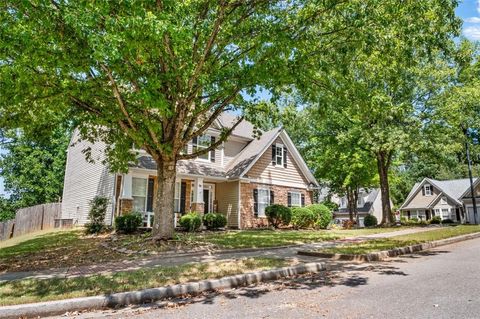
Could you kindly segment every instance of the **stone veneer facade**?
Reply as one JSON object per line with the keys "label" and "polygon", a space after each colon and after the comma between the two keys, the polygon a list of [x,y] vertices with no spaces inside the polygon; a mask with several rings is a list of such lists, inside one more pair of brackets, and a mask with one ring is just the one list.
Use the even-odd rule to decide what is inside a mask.
{"label": "stone veneer facade", "polygon": [[274,192],[274,204],[281,204],[287,206],[288,202],[288,191],[295,191],[305,194],[305,205],[310,205],[312,202],[313,192],[305,189],[267,184],[249,183],[241,183],[240,194],[241,199],[240,216],[240,228],[244,229],[249,228],[268,227],[268,222],[266,217],[256,217],[254,211],[253,190],[258,187],[267,188]]}
{"label": "stone veneer facade", "polygon": [[133,199],[124,198],[120,198],[118,203],[119,205],[119,211],[120,215],[124,215],[128,213],[132,212],[133,208]]}

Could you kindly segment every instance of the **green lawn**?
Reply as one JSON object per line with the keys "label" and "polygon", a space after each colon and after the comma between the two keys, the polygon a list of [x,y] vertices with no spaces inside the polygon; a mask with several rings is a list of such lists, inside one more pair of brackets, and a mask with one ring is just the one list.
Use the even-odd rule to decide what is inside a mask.
{"label": "green lawn", "polygon": [[379,239],[371,240],[359,243],[351,243],[339,245],[335,247],[325,248],[318,251],[326,253],[351,254],[365,254],[378,251],[394,249],[394,248],[403,247],[415,244],[439,240],[471,233],[480,232],[480,225],[460,225],[455,227],[443,227],[438,229],[412,234],[397,236],[386,239]]}
{"label": "green lawn", "polygon": [[[369,234],[394,231],[402,228],[376,228],[374,229],[341,230],[255,230],[196,233],[177,233],[175,240],[159,243],[152,241],[150,233],[131,235],[116,235],[108,234],[100,236],[84,236],[82,229],[77,229],[33,234],[5,241],[0,243],[0,272],[39,270],[53,268],[76,266],[145,257],[169,251],[179,251],[186,252],[203,248],[216,249],[225,249],[270,247],[331,240],[348,237],[362,236]],[[105,243],[112,247],[126,249],[137,253],[129,255],[119,253],[101,246]]]}
{"label": "green lawn", "polygon": [[336,230],[256,230],[234,231],[224,233],[220,233],[208,235],[195,235],[195,240],[216,245],[222,248],[246,248],[269,247],[289,245],[325,241],[338,239],[348,237],[353,237],[386,232],[390,232],[402,229],[403,228],[374,228],[370,229]]}
{"label": "green lawn", "polygon": [[197,263],[166,267],[157,267],[127,272],[121,272],[110,275],[102,275],[65,279],[29,279],[4,282],[0,282],[0,306],[20,304],[89,296],[108,294],[127,291],[144,289],[168,285],[222,277],[256,271],[287,266],[292,263],[283,259],[265,258],[247,258],[238,260],[220,261],[208,263]]}

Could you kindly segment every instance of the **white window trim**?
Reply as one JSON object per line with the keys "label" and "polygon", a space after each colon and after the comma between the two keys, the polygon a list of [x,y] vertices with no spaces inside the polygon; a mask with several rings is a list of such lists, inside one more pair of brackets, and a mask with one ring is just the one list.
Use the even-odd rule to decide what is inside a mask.
{"label": "white window trim", "polygon": [[[276,145],[275,151],[276,149],[275,160],[276,166],[284,167],[285,160],[287,160],[284,157],[284,150],[285,146],[282,144],[278,143]],[[281,154],[279,157],[278,153],[278,149],[281,149]],[[280,158],[281,158],[281,162],[279,165],[278,160]]]}
{"label": "white window trim", "polygon": [[[207,159],[198,157],[196,157],[196,160],[201,161],[207,162],[211,162],[211,151],[209,151],[206,153],[208,157]],[[207,133],[208,134],[202,134],[202,135],[197,137],[197,143],[195,147],[196,147],[198,150],[199,146],[198,140],[202,137],[206,136],[211,140],[212,135]],[[210,146],[203,146],[203,145],[199,147],[202,148],[206,149]],[[192,148],[192,153],[193,151],[193,146]]]}
{"label": "white window trim", "polygon": [[[432,196],[432,189],[430,184],[425,184],[424,186],[424,190],[425,196]],[[427,190],[428,188],[428,192],[427,194]]]}
{"label": "white window trim", "polygon": [[[291,200],[290,205],[290,207],[302,207],[302,193],[300,192],[294,191],[290,191],[288,192],[290,195]],[[294,205],[292,200],[293,200],[292,194],[293,196],[293,194],[298,195],[299,202],[298,205]]]}
{"label": "white window trim", "polygon": [[[270,195],[271,190],[268,188],[262,187],[258,187],[257,190],[257,216],[260,217],[266,217],[265,210],[266,206],[267,208],[270,204],[271,193]],[[260,202],[260,191],[267,191],[267,201],[265,202]],[[265,208],[264,207],[263,213],[261,213],[260,208],[260,204],[266,204]]]}
{"label": "white window trim", "polygon": [[[180,212],[181,202],[181,181],[177,181],[175,182],[174,195],[174,207],[175,213],[179,213]],[[178,202],[178,210],[176,206],[177,204],[177,200]]]}
{"label": "white window trim", "polygon": [[[134,194],[133,181],[133,179],[141,179],[145,180],[145,201],[144,203],[145,207],[144,211],[139,211],[137,212],[144,213],[145,213],[147,209],[148,191],[148,177],[145,177],[135,176],[133,177],[132,178],[132,198],[135,199],[135,197],[142,197],[144,196],[136,195]],[[133,210],[136,211],[135,207],[132,207]]]}

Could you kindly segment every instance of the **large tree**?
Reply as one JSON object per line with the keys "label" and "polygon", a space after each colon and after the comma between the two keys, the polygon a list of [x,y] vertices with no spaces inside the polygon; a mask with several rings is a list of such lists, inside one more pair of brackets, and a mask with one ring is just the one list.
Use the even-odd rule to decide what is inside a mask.
{"label": "large tree", "polygon": [[391,3],[387,1],[367,4],[366,7],[372,15],[372,28],[365,29],[365,35],[358,40],[360,44],[353,48],[345,48],[332,51],[331,64],[327,65],[313,61],[309,80],[313,83],[312,87],[304,86],[303,93],[311,107],[320,111],[325,108],[329,110],[322,120],[341,130],[335,134],[347,135],[349,140],[356,140],[359,146],[372,155],[376,160],[382,198],[383,224],[391,224],[389,172],[394,159],[401,150],[409,150],[420,146],[425,142],[424,129],[426,118],[424,109],[441,89],[427,71],[432,70],[431,66],[436,57],[441,56],[450,48],[453,35],[457,34],[459,22],[454,13],[457,1],[411,1]]}
{"label": "large tree", "polygon": [[[260,104],[246,96],[255,96],[259,89],[268,90],[274,97],[301,76],[310,43],[347,42],[351,36],[358,33],[365,22],[364,1],[329,0],[325,1],[197,0],[189,1],[161,0],[154,1],[132,0],[93,2],[89,1],[41,0],[34,2],[5,0],[0,5],[0,125],[27,128],[33,123],[39,123],[59,114],[78,124],[82,137],[88,141],[104,140],[108,146],[106,152],[112,170],[126,170],[128,161],[134,160],[135,154],[131,152],[132,144],[150,154],[157,164],[158,186],[155,196],[155,222],[152,230],[156,239],[173,237],[174,182],[177,160],[194,158],[219,146],[245,116],[255,123],[257,114],[270,104]],[[223,131],[220,137],[208,147],[190,154],[181,153],[185,145],[195,137],[203,134],[221,112],[235,109],[240,116],[237,121]]]}
{"label": "large tree", "polygon": [[346,196],[350,221],[356,219],[357,213],[357,204],[359,189],[377,186],[375,159],[359,145],[357,139],[353,139],[347,134],[343,134],[345,130],[342,126],[342,121],[335,118],[336,114],[329,108],[319,110],[315,108],[309,107],[300,112],[291,120],[285,124],[288,131],[297,145],[299,145],[300,151],[315,174],[316,178],[328,186],[330,193]]}

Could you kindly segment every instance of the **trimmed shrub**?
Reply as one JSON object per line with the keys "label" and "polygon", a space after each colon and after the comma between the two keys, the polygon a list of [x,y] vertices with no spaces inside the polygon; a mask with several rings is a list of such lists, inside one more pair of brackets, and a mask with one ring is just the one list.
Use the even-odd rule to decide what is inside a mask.
{"label": "trimmed shrub", "polygon": [[104,224],[107,207],[109,202],[108,198],[100,196],[96,196],[90,201],[89,222],[85,226],[85,230],[87,234],[96,234],[101,232],[104,230],[105,224]]}
{"label": "trimmed shrub", "polygon": [[455,222],[451,219],[445,219],[440,222],[443,224],[452,224]]}
{"label": "trimmed shrub", "polygon": [[203,223],[206,227],[207,229],[212,230],[216,229],[223,228],[227,225],[227,219],[223,214],[215,213],[208,213],[203,216]]}
{"label": "trimmed shrub", "polygon": [[322,229],[326,229],[332,220],[333,216],[332,210],[325,205],[323,204],[312,204],[306,207],[306,208],[310,210],[315,214],[316,218],[315,226],[318,228]]}
{"label": "trimmed shrub", "polygon": [[433,216],[431,220],[430,219],[430,224],[440,224],[441,222],[441,217],[439,216]]}
{"label": "trimmed shrub", "polygon": [[285,225],[286,226],[290,224],[292,217],[292,212],[290,208],[283,205],[278,204],[274,204],[265,208],[265,213],[267,217],[268,221],[273,227],[277,228],[281,225]]}
{"label": "trimmed shrub", "polygon": [[312,228],[315,224],[317,220],[315,213],[309,209],[304,207],[296,207],[292,209],[292,217],[291,221],[294,227],[298,229],[299,228]]}
{"label": "trimmed shrub", "polygon": [[123,215],[115,217],[115,222],[114,222],[116,230],[127,234],[134,233],[143,223],[143,219],[140,213],[134,212]]}
{"label": "trimmed shrub", "polygon": [[200,215],[196,212],[190,212],[185,215],[182,216],[179,221],[180,226],[189,232],[193,232],[199,230],[202,224],[202,219]]}
{"label": "trimmed shrub", "polygon": [[376,216],[369,214],[365,216],[364,221],[364,226],[366,227],[370,227],[377,226],[378,222]]}

